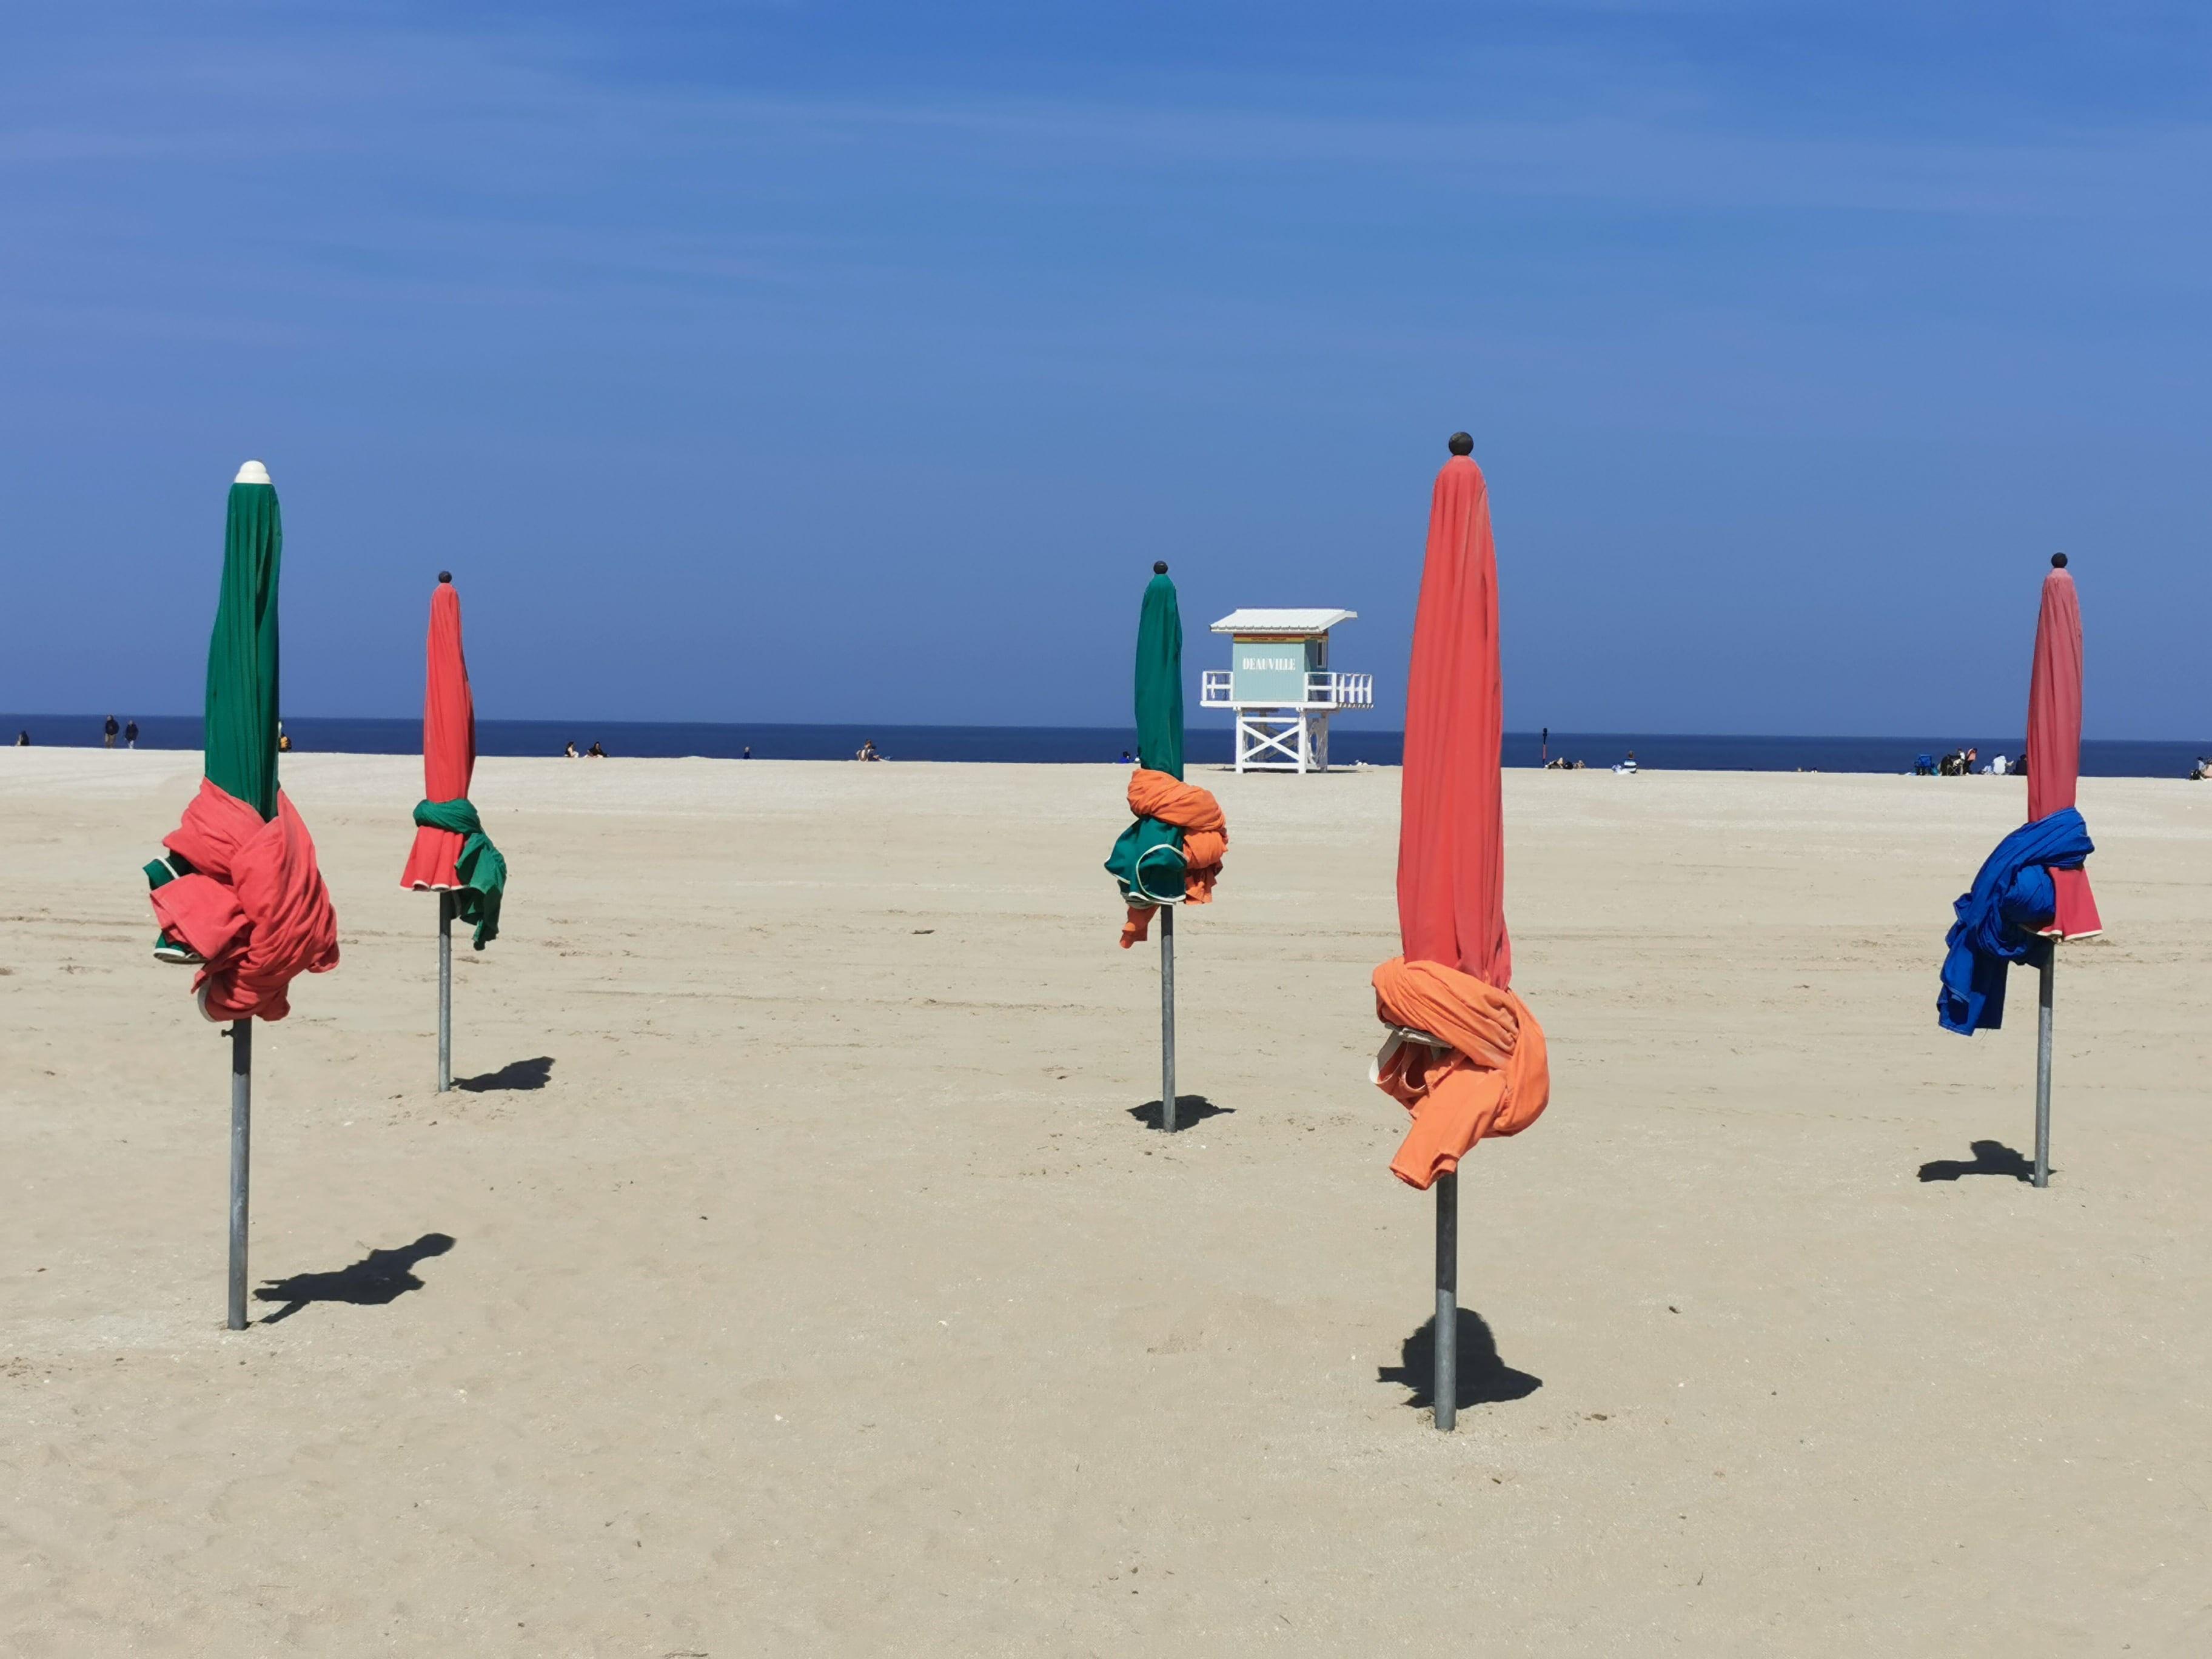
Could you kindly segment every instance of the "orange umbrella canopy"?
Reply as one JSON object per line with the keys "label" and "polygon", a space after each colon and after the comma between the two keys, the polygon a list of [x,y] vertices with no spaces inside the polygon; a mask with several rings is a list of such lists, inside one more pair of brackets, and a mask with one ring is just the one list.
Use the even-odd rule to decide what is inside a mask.
{"label": "orange umbrella canopy", "polygon": [[1469,453],[1449,459],[1435,482],[1407,688],[1397,891],[1404,957],[1457,968],[1502,990],[1510,986],[1511,951],[1504,912],[1504,844],[1500,784],[1503,720],[1495,553],[1485,476]]}
{"label": "orange umbrella canopy", "polygon": [[[423,724],[424,794],[428,803],[447,803],[466,799],[471,787],[477,751],[472,698],[463,648],[460,605],[449,575],[441,574],[431,603],[427,646],[427,672]],[[401,881],[410,889],[451,889],[463,885],[455,866],[467,837],[451,830],[420,824]]]}
{"label": "orange umbrella canopy", "polygon": [[[2083,648],[2077,589],[2061,554],[2056,556],[2043,585],[2033,659],[2024,763],[2027,771],[2027,815],[2031,823],[2076,804],[2083,682]],[[2085,868],[2052,869],[2056,914],[2048,932],[2068,939],[2097,933],[2102,929]]]}
{"label": "orange umbrella canopy", "polygon": [[1514,1134],[1536,1119],[1548,1101],[1547,1050],[1539,1023],[1510,989],[1511,951],[1504,914],[1504,844],[1501,792],[1502,696],[1495,556],[1485,479],[1462,434],[1435,483],[1408,678],[1398,882],[1402,957],[1379,967],[1373,976],[1378,1017],[1390,1030],[1372,1074],[1377,1085],[1407,1109],[1413,1121],[1390,1167],[1407,1184],[1426,1189],[1485,1137]]}

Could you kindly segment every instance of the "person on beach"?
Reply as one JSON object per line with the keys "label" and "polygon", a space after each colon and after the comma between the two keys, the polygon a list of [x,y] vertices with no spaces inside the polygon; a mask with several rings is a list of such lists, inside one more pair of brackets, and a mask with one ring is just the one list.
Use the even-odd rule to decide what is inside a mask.
{"label": "person on beach", "polygon": [[595,740],[587,750],[586,757],[600,758],[607,757],[602,744]]}
{"label": "person on beach", "polygon": [[752,757],[752,752],[749,744],[743,747],[740,759],[750,760]]}
{"label": "person on beach", "polygon": [[855,756],[856,760],[865,762],[880,762],[884,757],[874,744],[872,738],[866,739]]}
{"label": "person on beach", "polygon": [[1633,751],[1628,751],[1624,760],[1617,763],[1613,769],[1618,774],[1632,775],[1638,771],[1638,766]]}
{"label": "person on beach", "polygon": [[112,749],[120,728],[115,717],[112,714],[106,717],[103,730],[105,748]]}
{"label": "person on beach", "polygon": [[126,749],[135,750],[139,734],[139,727],[135,719],[125,724],[124,735]]}
{"label": "person on beach", "polygon": [[573,739],[568,741],[565,745],[564,757],[570,758],[575,758],[580,757],[580,752]]}
{"label": "person on beach", "polygon": [[15,746],[21,747],[32,746],[30,736],[27,729],[21,729],[15,740]]}

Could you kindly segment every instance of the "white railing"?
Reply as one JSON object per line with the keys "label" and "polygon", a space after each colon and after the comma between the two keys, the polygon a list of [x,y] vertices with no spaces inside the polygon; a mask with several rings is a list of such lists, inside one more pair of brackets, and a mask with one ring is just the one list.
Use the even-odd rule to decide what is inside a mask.
{"label": "white railing", "polygon": [[1307,674],[1307,702],[1309,706],[1323,706],[1346,709],[1373,708],[1372,675],[1322,671]]}
{"label": "white railing", "polygon": [[[1302,707],[1325,709],[1369,709],[1374,706],[1372,675],[1316,670],[1304,674],[1304,705],[1272,702],[1253,703],[1252,707]],[[1210,670],[1202,672],[1201,707],[1228,708],[1238,706],[1234,695],[1234,678],[1231,671]]]}

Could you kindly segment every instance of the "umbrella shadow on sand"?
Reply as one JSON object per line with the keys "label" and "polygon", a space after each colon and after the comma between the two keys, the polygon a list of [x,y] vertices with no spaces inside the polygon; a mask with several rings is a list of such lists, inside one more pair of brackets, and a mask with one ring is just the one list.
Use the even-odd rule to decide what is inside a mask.
{"label": "umbrella shadow on sand", "polygon": [[1984,1139],[1971,1142],[1973,1160],[1938,1159],[1920,1165],[1917,1179],[1922,1182],[1954,1182],[1968,1176],[2007,1176],[2021,1182],[2033,1182],[2033,1165],[2024,1154],[1998,1141]]}
{"label": "umbrella shadow on sand", "polygon": [[534,1091],[547,1087],[556,1060],[550,1056],[543,1056],[512,1062],[498,1070],[470,1078],[453,1079],[453,1086],[458,1090],[473,1092],[503,1091]]}
{"label": "umbrella shadow on sand", "polygon": [[289,1317],[313,1302],[337,1302],[364,1306],[385,1306],[405,1292],[424,1287],[412,1270],[424,1258],[444,1254],[455,1245],[453,1237],[434,1231],[398,1249],[373,1249],[362,1260],[335,1272],[297,1274],[267,1285],[253,1292],[257,1300],[285,1304],[258,1322],[270,1324]]}
{"label": "umbrella shadow on sand", "polygon": [[[1542,1386],[1541,1379],[1503,1364],[1490,1328],[1479,1314],[1462,1307],[1455,1318],[1457,1344],[1456,1407],[1461,1407],[1516,1401],[1527,1397]],[[1377,1382],[1397,1383],[1411,1391],[1407,1406],[1425,1410],[1434,1407],[1436,1327],[1433,1316],[1404,1340],[1400,1366],[1377,1368]]]}
{"label": "umbrella shadow on sand", "polygon": [[[1176,1096],[1177,1123],[1178,1131],[1210,1117],[1224,1115],[1234,1115],[1236,1109],[1217,1105],[1203,1095],[1186,1095],[1179,1092]],[[1156,1130],[1162,1127],[1162,1101],[1154,1098],[1128,1110],[1128,1115],[1141,1126]]]}

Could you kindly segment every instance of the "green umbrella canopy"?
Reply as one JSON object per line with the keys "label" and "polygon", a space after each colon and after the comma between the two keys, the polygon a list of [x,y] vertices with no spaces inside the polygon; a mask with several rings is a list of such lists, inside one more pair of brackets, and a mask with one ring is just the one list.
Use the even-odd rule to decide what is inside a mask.
{"label": "green umbrella canopy", "polygon": [[[1176,589],[1161,565],[1146,589],[1141,607],[1135,659],[1134,691],[1140,765],[1182,779],[1185,769],[1182,672],[1182,627]],[[1134,821],[1116,841],[1106,866],[1121,885],[1125,902],[1139,904],[1181,899],[1184,882],[1183,830],[1155,819],[1143,818]]]}
{"label": "green umbrella canopy", "polygon": [[1184,770],[1184,733],[1182,669],[1182,632],[1176,588],[1163,568],[1148,584],[1143,598],[1135,656],[1134,692],[1140,764],[1182,780]]}
{"label": "green umbrella canopy", "polygon": [[241,468],[229,490],[224,564],[208,661],[204,735],[205,776],[210,782],[256,809],[266,821],[276,816],[277,786],[279,663],[277,592],[283,539],[279,502],[264,465],[251,460]]}

